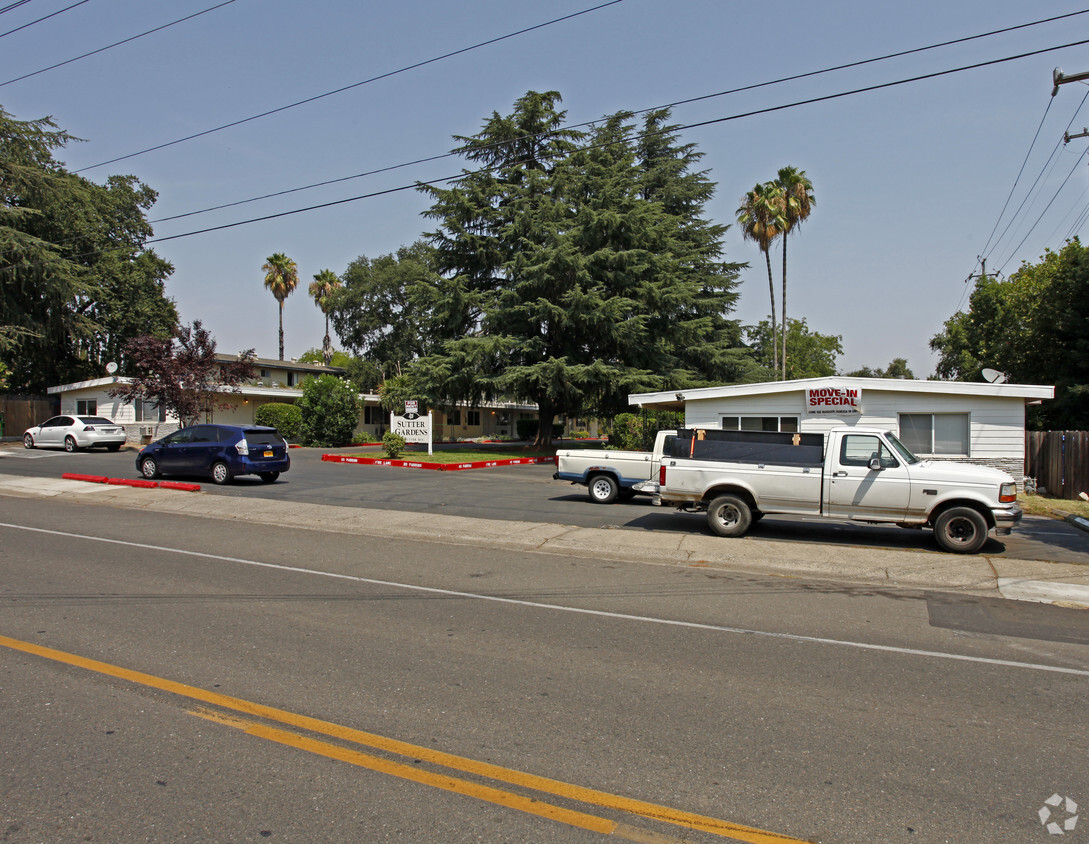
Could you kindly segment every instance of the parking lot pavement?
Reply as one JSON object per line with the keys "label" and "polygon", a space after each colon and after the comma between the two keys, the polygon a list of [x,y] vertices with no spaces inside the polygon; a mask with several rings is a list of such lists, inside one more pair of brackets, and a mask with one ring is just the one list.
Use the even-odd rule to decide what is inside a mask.
{"label": "parking lot pavement", "polygon": [[953,590],[1089,607],[1089,565],[1012,559],[982,555],[954,555],[926,551],[854,546],[832,542],[823,543],[770,541],[754,537],[729,540],[697,533],[579,527],[554,523],[477,518],[404,510],[376,510],[368,508],[160,489],[144,489],[54,478],[0,474],[0,496],[46,498],[210,518],[270,524],[292,524],[302,529],[480,546],[529,553],[546,553],[658,565],[685,566],[896,587]]}

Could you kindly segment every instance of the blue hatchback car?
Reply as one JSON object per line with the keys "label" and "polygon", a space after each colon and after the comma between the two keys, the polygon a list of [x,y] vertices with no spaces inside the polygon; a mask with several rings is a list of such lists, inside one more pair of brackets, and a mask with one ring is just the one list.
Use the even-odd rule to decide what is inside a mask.
{"label": "blue hatchback car", "polygon": [[237,475],[256,474],[264,483],[271,483],[290,468],[289,446],[274,427],[215,424],[197,424],[176,431],[142,448],[136,460],[136,468],[145,479],[153,479],[163,475],[208,475],[215,484],[227,484]]}

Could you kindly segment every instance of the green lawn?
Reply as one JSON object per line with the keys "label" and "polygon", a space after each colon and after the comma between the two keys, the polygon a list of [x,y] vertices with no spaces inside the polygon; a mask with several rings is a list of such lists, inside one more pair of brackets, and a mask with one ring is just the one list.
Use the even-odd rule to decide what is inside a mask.
{"label": "green lawn", "polygon": [[[427,454],[426,449],[405,451],[399,459],[413,461],[437,463],[459,463],[534,457],[554,457],[557,449],[602,448],[602,444],[596,441],[584,444],[567,442],[547,448],[537,448],[519,443],[509,445],[498,445],[476,448],[469,446],[456,448],[436,447],[432,455]],[[360,453],[351,456],[386,459],[384,450],[379,449]]]}

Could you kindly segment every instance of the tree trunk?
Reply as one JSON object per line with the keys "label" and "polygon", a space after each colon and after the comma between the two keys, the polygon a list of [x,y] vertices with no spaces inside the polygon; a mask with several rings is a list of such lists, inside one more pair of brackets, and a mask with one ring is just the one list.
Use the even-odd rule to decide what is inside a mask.
{"label": "tree trunk", "polygon": [[782,376],[781,380],[787,380],[787,318],[786,313],[787,269],[787,242],[789,230],[783,231],[783,257],[782,280],[782,301],[781,305],[782,325],[781,333],[782,345],[782,355],[781,359],[782,371]]}
{"label": "tree trunk", "polygon": [[773,277],[772,269],[770,259],[770,251],[765,250],[765,255],[768,274],[770,299],[771,303],[771,319],[773,362],[773,371],[778,372],[778,337],[776,319],[775,299]]}
{"label": "tree trunk", "polygon": [[534,444],[535,447],[544,448],[550,447],[552,443],[552,428],[555,412],[552,407],[538,403],[538,426],[537,435]]}
{"label": "tree trunk", "polygon": [[283,303],[282,299],[279,303],[279,360],[284,361],[284,337],[282,319]]}

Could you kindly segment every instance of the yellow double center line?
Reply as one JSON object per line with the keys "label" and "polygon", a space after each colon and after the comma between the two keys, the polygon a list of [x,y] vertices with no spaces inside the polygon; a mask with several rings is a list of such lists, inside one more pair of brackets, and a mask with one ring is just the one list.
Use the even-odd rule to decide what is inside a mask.
{"label": "yellow double center line", "polygon": [[[350,743],[550,795],[754,844],[779,844],[802,841],[795,838],[555,780],[451,754],[256,703],[1,635],[0,646],[171,693],[233,712],[240,713]],[[662,842],[676,840],[605,818],[557,806],[511,791],[427,770],[221,712],[199,708],[191,714],[242,730],[247,734],[393,776],[493,803],[595,832],[642,842]]]}

